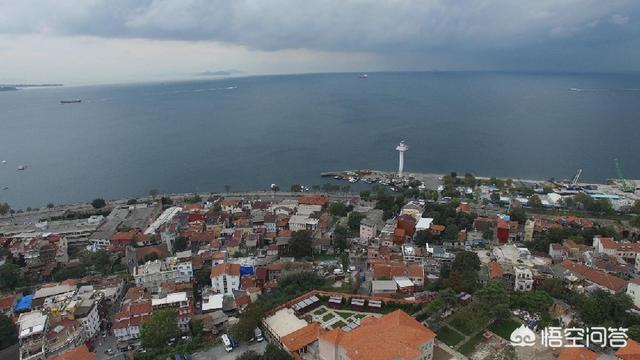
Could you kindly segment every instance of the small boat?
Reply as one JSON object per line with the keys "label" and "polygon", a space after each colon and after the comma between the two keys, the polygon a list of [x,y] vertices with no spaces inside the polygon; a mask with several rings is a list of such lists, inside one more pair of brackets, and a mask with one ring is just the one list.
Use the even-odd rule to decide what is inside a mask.
{"label": "small boat", "polygon": [[7,186],[3,187],[2,191],[3,190],[8,190],[9,188],[10,187]]}
{"label": "small boat", "polygon": [[22,165],[18,166],[19,167],[16,169],[21,171],[26,169],[26,166],[25,165]]}
{"label": "small boat", "polygon": [[81,102],[83,101],[80,99],[73,99],[69,100],[61,100],[60,103],[63,104],[82,103]]}
{"label": "small boat", "polygon": [[368,78],[368,74],[364,73],[362,74],[361,75],[360,73],[359,78],[364,79]]}
{"label": "small boat", "polygon": [[2,164],[6,164],[8,162],[6,160],[2,160],[1,162]]}

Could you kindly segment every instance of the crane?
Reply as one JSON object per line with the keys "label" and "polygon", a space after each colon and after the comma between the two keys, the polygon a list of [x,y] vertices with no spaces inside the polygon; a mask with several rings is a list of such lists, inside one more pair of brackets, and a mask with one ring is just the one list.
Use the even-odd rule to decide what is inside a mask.
{"label": "crane", "polygon": [[620,163],[618,159],[614,159],[614,165],[618,179],[618,180],[621,184],[623,192],[635,192],[635,185],[626,180],[623,175],[621,168]]}
{"label": "crane", "polygon": [[576,174],[567,188],[570,190],[578,190],[579,188],[577,184],[578,184],[578,181],[582,172],[582,169],[578,169],[577,173]]}

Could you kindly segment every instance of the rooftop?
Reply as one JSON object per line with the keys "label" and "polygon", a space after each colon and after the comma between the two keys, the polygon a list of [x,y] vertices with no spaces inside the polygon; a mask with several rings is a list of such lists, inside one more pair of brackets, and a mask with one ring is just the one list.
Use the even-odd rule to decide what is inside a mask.
{"label": "rooftop", "polygon": [[278,311],[274,314],[264,319],[264,324],[271,329],[273,334],[279,338],[281,338],[307,326],[308,325],[306,321],[297,317],[292,309],[288,308],[285,308]]}

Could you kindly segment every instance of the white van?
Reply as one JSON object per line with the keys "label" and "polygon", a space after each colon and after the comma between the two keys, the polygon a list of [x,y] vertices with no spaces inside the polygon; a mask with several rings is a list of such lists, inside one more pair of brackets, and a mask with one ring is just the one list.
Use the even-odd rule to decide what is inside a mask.
{"label": "white van", "polygon": [[231,342],[227,334],[223,334],[221,337],[224,347],[227,352],[231,352],[233,349],[233,347]]}
{"label": "white van", "polygon": [[257,342],[262,342],[264,339],[262,333],[262,332],[259,328],[255,328],[254,331],[255,338]]}

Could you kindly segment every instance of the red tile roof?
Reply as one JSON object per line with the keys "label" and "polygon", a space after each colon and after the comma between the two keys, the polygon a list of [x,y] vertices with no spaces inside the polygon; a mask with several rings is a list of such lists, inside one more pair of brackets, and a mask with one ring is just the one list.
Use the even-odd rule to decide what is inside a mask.
{"label": "red tile roof", "polygon": [[299,196],[298,199],[298,203],[302,205],[319,205],[323,206],[327,204],[328,202],[328,198],[324,196],[320,195],[316,196]]}
{"label": "red tile roof", "polygon": [[640,360],[640,343],[637,342],[629,338],[625,347],[619,349],[615,354],[619,359],[624,360]]}
{"label": "red tile roof", "polygon": [[317,340],[321,332],[323,331],[319,323],[314,322],[283,337],[280,340],[284,347],[290,352],[295,352],[302,349]]}
{"label": "red tile roof", "polygon": [[96,360],[96,354],[89,351],[86,345],[82,345],[64,353],[59,355],[53,356],[46,358],[49,360]]}
{"label": "red tile roof", "polygon": [[595,360],[598,358],[598,354],[586,348],[582,347],[565,347],[560,353],[557,358],[557,360]]}
{"label": "red tile roof", "polygon": [[219,276],[223,274],[235,276],[239,276],[240,274],[240,265],[238,264],[223,263],[217,265],[212,268],[210,276],[215,277]]}
{"label": "red tile roof", "polygon": [[489,277],[492,279],[496,279],[501,278],[504,274],[504,272],[500,264],[495,261],[492,261],[488,263]]}
{"label": "red tile roof", "polygon": [[569,260],[564,260],[561,264],[561,266],[570,271],[583,277],[591,282],[616,292],[622,291],[627,286],[627,281],[599,270],[593,269]]}
{"label": "red tile roof", "polygon": [[425,343],[434,339],[436,334],[402,311],[397,310],[380,318],[367,317],[361,321],[361,325],[355,329],[346,333],[339,329],[320,334],[319,338],[344,349],[348,358],[352,360],[387,359],[415,359],[422,355],[422,351],[419,347]]}

